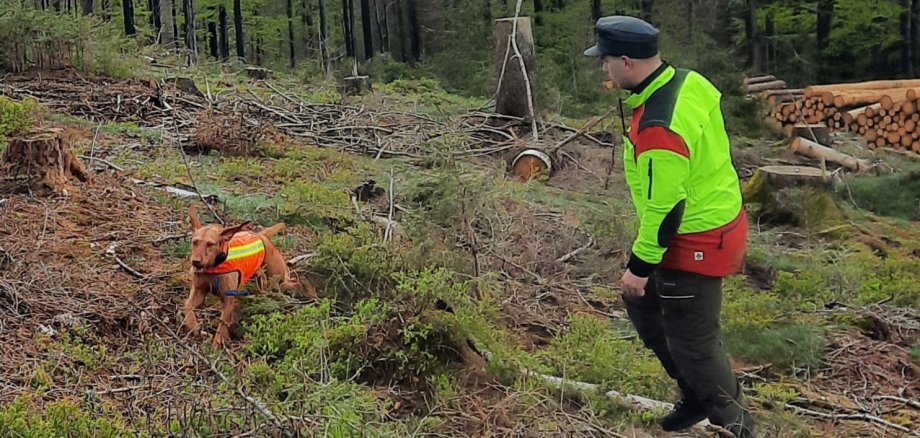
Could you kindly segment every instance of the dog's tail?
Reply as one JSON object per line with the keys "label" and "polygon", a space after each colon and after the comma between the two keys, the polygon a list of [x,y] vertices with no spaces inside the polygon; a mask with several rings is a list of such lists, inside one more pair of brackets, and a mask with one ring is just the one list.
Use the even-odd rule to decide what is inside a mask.
{"label": "dog's tail", "polygon": [[283,222],[262,230],[260,233],[270,238],[285,228],[285,224]]}

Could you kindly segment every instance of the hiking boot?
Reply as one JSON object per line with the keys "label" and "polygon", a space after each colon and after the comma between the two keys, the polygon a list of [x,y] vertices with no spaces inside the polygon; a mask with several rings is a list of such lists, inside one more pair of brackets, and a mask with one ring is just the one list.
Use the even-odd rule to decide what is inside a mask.
{"label": "hiking boot", "polygon": [[664,431],[672,432],[688,428],[701,421],[707,418],[707,414],[702,403],[692,400],[681,399],[676,403],[671,411],[661,419],[660,423]]}

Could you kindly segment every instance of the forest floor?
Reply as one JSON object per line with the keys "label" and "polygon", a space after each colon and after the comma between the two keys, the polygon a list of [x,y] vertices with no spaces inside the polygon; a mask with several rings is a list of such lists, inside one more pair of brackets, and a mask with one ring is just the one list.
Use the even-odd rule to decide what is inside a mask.
{"label": "forest floor", "polygon": [[[610,168],[614,121],[562,148],[552,174],[526,183],[509,176],[509,162],[522,148],[553,145],[585,122],[546,117],[539,145],[517,137],[523,128],[517,120],[488,120],[485,102],[450,95],[428,81],[395,81],[366,96],[343,97],[332,88],[307,88],[285,78],[250,80],[239,71],[184,71],[201,91],[179,90],[161,73],[151,80],[112,80],[71,71],[33,73],[0,79],[0,96],[36,99],[31,124],[62,127],[65,140],[93,177],[43,192],[25,188],[13,174],[2,182],[0,214],[0,435],[7,436],[649,436],[712,436],[704,427],[679,434],[662,433],[654,421],[661,412],[632,410],[601,395],[608,389],[671,403],[675,387],[629,325],[615,286],[627,256],[636,221],[617,154]],[[760,436],[800,437],[910,436],[920,430],[920,232],[909,194],[920,186],[920,166],[899,156],[877,155],[843,134],[835,146],[884,164],[876,175],[850,175],[837,170],[832,207],[840,223],[817,228],[799,220],[762,214],[751,204],[751,234],[744,272],[725,281],[723,340],[750,401]],[[288,227],[274,239],[296,273],[318,285],[320,300],[308,302],[270,287],[244,298],[232,341],[221,350],[181,330],[181,307],[189,288],[190,227],[186,208],[193,204],[233,225],[250,219],[261,227],[284,221]],[[734,137],[735,162],[745,181],[764,164],[811,164],[793,155],[776,139]],[[556,387],[524,370],[599,385],[596,392]],[[212,335],[218,315],[210,300],[197,314]],[[807,203],[790,209],[810,211]]]}

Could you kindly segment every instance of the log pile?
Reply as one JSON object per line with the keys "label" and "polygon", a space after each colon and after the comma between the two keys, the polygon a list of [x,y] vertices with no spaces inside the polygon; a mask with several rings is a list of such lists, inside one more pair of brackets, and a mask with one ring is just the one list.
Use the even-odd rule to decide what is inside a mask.
{"label": "log pile", "polygon": [[904,80],[891,80],[809,86],[801,90],[785,88],[785,83],[770,76],[750,78],[745,83],[749,94],[759,94],[767,100],[770,109],[768,117],[784,127],[811,125],[823,125],[832,131],[847,131],[862,136],[870,147],[890,149],[904,153],[920,154],[920,79]]}

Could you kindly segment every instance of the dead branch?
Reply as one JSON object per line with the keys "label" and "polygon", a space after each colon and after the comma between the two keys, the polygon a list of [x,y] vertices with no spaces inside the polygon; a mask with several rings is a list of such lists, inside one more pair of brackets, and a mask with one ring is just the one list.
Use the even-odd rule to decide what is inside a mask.
{"label": "dead branch", "polygon": [[866,413],[846,414],[830,414],[812,410],[793,405],[789,403],[785,403],[785,407],[798,413],[825,419],[834,420],[860,420],[879,424],[903,432],[920,436],[920,431],[915,431],[903,426],[896,424],[875,416]]}

